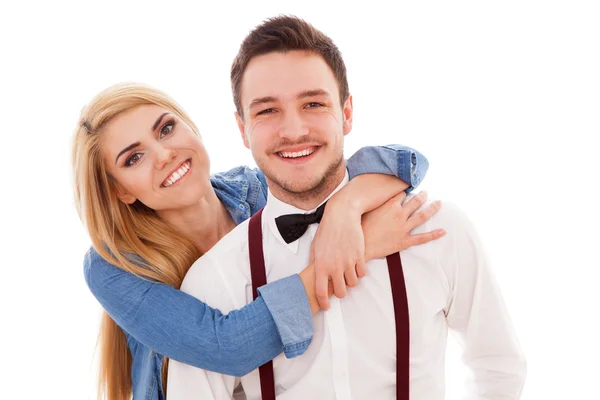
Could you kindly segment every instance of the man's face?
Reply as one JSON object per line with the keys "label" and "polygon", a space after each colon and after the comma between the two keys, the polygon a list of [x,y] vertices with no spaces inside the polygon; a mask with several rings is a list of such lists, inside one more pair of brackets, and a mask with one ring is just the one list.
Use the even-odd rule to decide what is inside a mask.
{"label": "man's face", "polygon": [[253,58],[248,65],[244,74],[241,89],[241,100],[244,116],[236,115],[245,145],[251,150],[258,167],[265,173],[274,194],[301,195],[318,194],[322,191],[333,190],[341,181],[345,173],[345,165],[343,161],[343,137],[350,132],[352,121],[352,98],[348,98],[344,105],[340,105],[338,86],[334,74],[322,57],[306,51],[291,51],[285,53],[275,52]]}

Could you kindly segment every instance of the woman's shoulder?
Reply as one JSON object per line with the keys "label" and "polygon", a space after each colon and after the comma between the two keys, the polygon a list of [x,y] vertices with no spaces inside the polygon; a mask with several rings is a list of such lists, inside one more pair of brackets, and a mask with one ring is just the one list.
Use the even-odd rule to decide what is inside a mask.
{"label": "woman's shoulder", "polygon": [[221,201],[225,204],[232,214],[237,224],[248,218],[265,205],[267,197],[267,184],[264,175],[259,169],[246,166],[239,166],[227,171],[215,173],[211,177],[211,183]]}
{"label": "woman's shoulder", "polygon": [[262,173],[257,169],[244,165],[240,165],[226,171],[217,172],[211,175],[211,180],[216,181],[222,181],[226,182],[231,181],[242,181],[242,182],[255,179],[258,179],[258,175]]}
{"label": "woman's shoulder", "polygon": [[[141,288],[153,283],[150,279],[140,277],[119,267],[103,257],[92,245],[85,254],[83,262],[84,278],[88,287],[97,298],[112,297],[110,294],[116,291],[126,291],[135,288]],[[127,253],[125,256],[132,262],[140,266],[145,266],[144,260],[139,255]]]}
{"label": "woman's shoulder", "polygon": [[[104,258],[92,245],[87,252],[85,253],[83,263],[86,275],[93,271],[101,273],[107,273],[109,272],[114,273],[119,272],[128,273]],[[141,266],[145,265],[144,259],[139,256],[138,254],[128,253],[123,255],[131,262]],[[106,249],[109,254],[111,254],[110,250]]]}

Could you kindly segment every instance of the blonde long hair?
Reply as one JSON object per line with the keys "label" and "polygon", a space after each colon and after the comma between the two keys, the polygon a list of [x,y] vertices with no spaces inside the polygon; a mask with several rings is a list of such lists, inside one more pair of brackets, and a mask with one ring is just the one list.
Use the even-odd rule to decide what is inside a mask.
{"label": "blonde long hair", "polygon": [[[118,115],[137,106],[151,104],[160,106],[176,114],[198,135],[197,128],[180,106],[164,93],[142,84],[128,83],[111,86],[100,93],[83,109],[74,136],[72,162],[74,174],[75,202],[79,216],[89,233],[93,247],[107,261],[142,278],[166,284],[178,288],[191,265],[201,254],[190,240],[159,218],[154,211],[138,201],[129,205],[118,200],[116,182],[106,169],[101,150],[103,130],[108,122]],[[98,397],[110,400],[123,400],[131,398],[132,392],[131,372],[132,358],[127,346],[125,333],[104,311],[98,339],[100,350]],[[166,374],[167,359],[162,370],[164,383]],[[142,259],[132,262],[130,255],[137,255]]]}

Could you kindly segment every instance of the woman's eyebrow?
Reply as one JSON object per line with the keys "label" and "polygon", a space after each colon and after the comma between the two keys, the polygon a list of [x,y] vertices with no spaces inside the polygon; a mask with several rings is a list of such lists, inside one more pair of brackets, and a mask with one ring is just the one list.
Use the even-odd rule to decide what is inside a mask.
{"label": "woman's eyebrow", "polygon": [[117,156],[115,160],[115,165],[116,165],[119,158],[122,154],[140,145],[140,142],[136,142],[132,144],[123,149]]}
{"label": "woman's eyebrow", "polygon": [[[115,160],[115,164],[117,163],[120,156],[124,153],[140,145],[140,142],[136,142],[132,144],[120,151]],[[159,116],[152,127],[152,131],[155,131],[164,117],[169,114],[169,112],[165,112]]]}
{"label": "woman's eyebrow", "polygon": [[167,112],[165,112],[157,119],[152,128],[152,131],[156,130],[156,129],[162,120],[165,115],[170,114]]}

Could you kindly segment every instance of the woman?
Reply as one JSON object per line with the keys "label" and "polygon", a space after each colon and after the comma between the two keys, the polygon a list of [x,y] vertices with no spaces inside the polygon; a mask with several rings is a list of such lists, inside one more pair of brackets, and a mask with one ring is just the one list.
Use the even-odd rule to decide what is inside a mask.
{"label": "woman", "polygon": [[[234,375],[244,375],[284,351],[288,357],[302,354],[311,341],[312,325],[290,326],[286,315],[310,315],[318,310],[315,292],[315,274],[313,264],[301,273],[264,286],[258,299],[249,305],[226,316],[177,289],[192,263],[239,223],[264,206],[266,199],[266,181],[260,172],[242,166],[210,178],[208,156],[195,126],[184,111],[172,100],[161,92],[142,85],[115,85],[100,93],[83,111],[75,135],[73,157],[77,209],[89,232],[94,247],[85,256],[85,281],[105,310],[101,328],[100,392],[110,399],[164,398],[165,356],[202,368]],[[361,184],[357,178],[330,200],[317,239],[342,254],[353,248],[363,249],[364,242],[373,258],[442,236],[442,231],[408,238],[408,231],[436,211],[435,206],[410,219],[406,216],[419,207],[423,199],[412,201],[403,215],[404,223],[389,222],[390,232],[366,232],[365,243],[360,235],[354,235],[355,240],[338,239],[341,231],[360,232],[360,215],[409,186],[394,177],[365,177]],[[428,165],[421,155],[411,150],[388,148],[398,165],[412,165],[411,171],[397,171],[412,184],[419,182]],[[359,154],[355,162],[351,159],[348,164],[351,178],[359,173],[378,172],[381,164],[368,168]],[[338,217],[329,205],[350,203],[357,205]],[[402,243],[372,239],[386,236],[405,239]],[[385,185],[369,179],[394,179]],[[317,265],[323,256],[317,250],[315,257]],[[360,264],[362,254],[351,262]],[[349,216],[355,208],[355,219]],[[363,195],[367,186],[369,195]]]}

